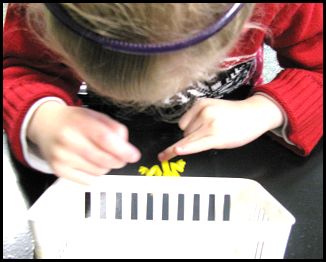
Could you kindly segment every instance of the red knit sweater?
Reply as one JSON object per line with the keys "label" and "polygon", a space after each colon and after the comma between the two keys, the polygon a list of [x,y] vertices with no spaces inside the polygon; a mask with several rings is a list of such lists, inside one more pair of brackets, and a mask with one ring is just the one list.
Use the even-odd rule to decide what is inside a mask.
{"label": "red knit sweater", "polygon": [[[323,5],[314,3],[294,4],[284,4],[265,3],[257,5],[252,21],[258,22],[268,28],[268,34],[264,34],[261,30],[250,29],[240,40],[247,45],[236,46],[227,59],[225,65],[230,61],[242,62],[237,57],[245,58],[257,52],[263,43],[270,45],[277,53],[277,57],[280,64],[285,69],[278,74],[273,81],[267,84],[261,85],[261,81],[249,81],[247,82],[259,84],[253,88],[252,93],[259,92],[265,93],[278,102],[285,112],[288,118],[287,138],[297,146],[292,146],[275,136],[277,140],[298,154],[305,156],[309,154],[323,134],[323,13]],[[13,154],[23,163],[28,165],[23,156],[20,135],[22,123],[28,110],[35,102],[44,97],[51,96],[62,98],[68,105],[82,105],[76,94],[81,83],[69,68],[62,64],[55,63],[52,55],[42,46],[35,41],[26,28],[24,10],[14,10],[14,4],[9,4],[3,35],[3,82],[4,86],[3,101],[3,126],[8,136]],[[259,79],[261,74],[259,70],[251,75],[252,80]]]}

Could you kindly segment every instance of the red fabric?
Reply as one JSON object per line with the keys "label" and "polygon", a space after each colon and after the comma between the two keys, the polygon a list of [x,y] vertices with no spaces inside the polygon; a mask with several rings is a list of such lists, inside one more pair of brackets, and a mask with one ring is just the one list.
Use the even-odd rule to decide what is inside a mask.
{"label": "red fabric", "polygon": [[24,29],[26,26],[24,18],[24,10],[16,10],[15,4],[9,3],[3,34],[3,126],[8,137],[13,153],[17,159],[26,165],[28,165],[23,156],[22,148],[20,140],[20,132],[23,120],[28,110],[35,102],[44,97],[53,96],[61,98],[69,105],[81,106],[82,102],[78,99],[77,94],[81,82],[74,78],[71,70],[62,64],[54,63],[54,57],[46,50],[34,40],[30,33]]}
{"label": "red fabric", "polygon": [[[255,29],[251,29],[243,35],[229,57],[244,57],[258,51],[264,41],[276,51],[280,64],[285,70],[281,71],[272,82],[261,86],[260,67],[253,76],[251,82],[260,85],[253,88],[252,95],[256,92],[263,92],[274,98],[284,108],[289,120],[288,137],[297,147],[290,146],[280,139],[275,137],[279,141],[298,154],[306,156],[310,153],[323,134],[323,4],[314,3],[286,4],[263,3],[256,6],[251,22],[258,22],[268,28],[267,34]],[[43,97],[52,96],[61,98],[69,105],[81,106],[81,102],[77,96],[81,81],[77,79],[69,68],[62,64],[56,63],[54,57],[41,45],[36,42],[26,28],[23,9],[15,11],[15,4],[9,4],[3,34],[3,126],[8,136],[13,153],[22,163],[27,164],[23,156],[20,138],[21,125],[28,110],[36,101]]]}
{"label": "red fabric", "polygon": [[276,13],[272,19],[267,15],[265,16],[266,24],[271,32],[272,38],[265,38],[266,43],[270,45],[276,50],[278,59],[281,66],[286,69],[278,74],[273,81],[267,84],[255,87],[252,92],[263,92],[274,98],[281,106],[285,111],[288,117],[289,125],[287,132],[288,137],[297,147],[290,146],[281,139],[273,137],[278,141],[300,155],[307,156],[318,142],[323,134],[323,3],[286,4],[282,6],[278,6],[279,10],[272,3],[265,3],[267,14],[269,10]]}

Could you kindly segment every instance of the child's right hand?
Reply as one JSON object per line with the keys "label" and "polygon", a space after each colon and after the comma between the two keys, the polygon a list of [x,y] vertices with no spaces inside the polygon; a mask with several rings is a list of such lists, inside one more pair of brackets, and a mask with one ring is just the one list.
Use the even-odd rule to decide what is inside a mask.
{"label": "child's right hand", "polygon": [[34,114],[27,129],[27,135],[28,139],[37,145],[43,158],[47,161],[54,171],[56,175],[78,183],[89,185],[93,182],[94,178],[106,174],[112,169],[122,168],[128,163],[134,163],[140,160],[141,154],[139,150],[128,141],[128,130],[125,126],[106,115],[86,108],[78,107],[64,106],[54,101],[50,101],[41,105]]}

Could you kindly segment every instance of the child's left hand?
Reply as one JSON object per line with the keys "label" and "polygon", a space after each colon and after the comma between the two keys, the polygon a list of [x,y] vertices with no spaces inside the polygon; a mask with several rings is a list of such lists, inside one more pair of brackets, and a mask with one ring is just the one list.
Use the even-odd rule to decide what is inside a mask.
{"label": "child's left hand", "polygon": [[238,101],[232,101],[217,99],[203,99],[197,102],[179,121],[179,126],[184,132],[184,138],[160,153],[158,157],[160,161],[166,161],[178,155],[186,155],[200,152],[212,149],[228,149],[242,146],[254,140],[266,132],[282,125],[284,120],[282,111],[273,101],[264,96],[258,94],[244,100]]}

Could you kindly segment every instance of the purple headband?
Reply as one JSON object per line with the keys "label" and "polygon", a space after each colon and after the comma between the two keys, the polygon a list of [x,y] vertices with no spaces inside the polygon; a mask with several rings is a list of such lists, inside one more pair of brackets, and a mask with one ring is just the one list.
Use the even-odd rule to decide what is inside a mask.
{"label": "purple headband", "polygon": [[245,3],[234,3],[230,9],[216,22],[205,30],[187,39],[180,41],[163,44],[145,44],[131,43],[113,39],[103,36],[89,30],[76,22],[60,4],[56,3],[44,3],[50,12],[66,26],[79,35],[112,50],[126,53],[144,55],[164,53],[180,50],[197,44],[204,41],[224,28],[235,16]]}

